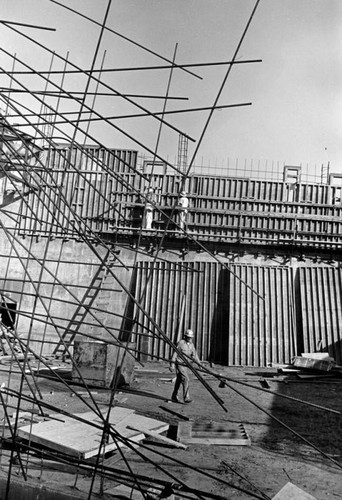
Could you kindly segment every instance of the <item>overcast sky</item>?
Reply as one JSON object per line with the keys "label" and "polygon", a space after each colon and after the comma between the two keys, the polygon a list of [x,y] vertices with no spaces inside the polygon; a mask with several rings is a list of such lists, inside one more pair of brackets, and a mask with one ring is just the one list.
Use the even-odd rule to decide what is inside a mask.
{"label": "overcast sky", "polygon": [[[239,60],[262,59],[261,63],[237,65],[231,71],[218,104],[252,103],[251,106],[215,111],[197,154],[197,162],[206,161],[220,165],[229,161],[277,161],[295,165],[302,164],[314,169],[330,161],[332,172],[342,172],[342,0],[261,0],[238,55]],[[112,0],[107,26],[171,60],[177,43],[176,61],[180,64],[226,61],[231,60],[255,4],[255,0]],[[52,69],[63,69],[65,63],[57,58],[69,52],[69,61],[85,69],[90,69],[101,28],[48,0],[0,0],[3,20],[35,24],[56,28],[56,33],[17,27],[55,52]],[[166,110],[175,110],[213,105],[228,66],[194,68],[202,80],[178,70],[172,72],[169,95],[188,97],[187,101],[169,100]],[[141,143],[153,152],[156,148],[159,124],[154,118],[145,117],[113,122],[136,140],[103,123],[92,124],[89,130],[91,135],[107,146],[142,150]],[[112,33],[106,32],[102,39],[96,65],[99,69],[105,51],[104,68],[164,65],[162,60]],[[170,69],[161,70],[108,73],[101,78],[106,84],[122,93],[165,95],[170,74]],[[2,47],[37,71],[49,70],[51,54],[2,25],[1,30]],[[209,111],[169,115],[166,121],[198,141]],[[109,0],[59,0],[64,4],[99,22],[103,21]],[[137,113],[139,109],[117,97],[98,97],[94,106],[98,113],[108,116]],[[177,155],[178,133],[163,125],[158,146],[158,155],[172,159]],[[85,90],[86,78],[67,74],[63,87],[73,92]],[[163,111],[164,100],[134,99],[145,108],[154,111]],[[44,89],[45,83],[42,79],[19,76],[20,80],[32,90]],[[12,68],[12,59],[1,51],[0,64],[6,71]],[[64,99],[59,109],[65,111],[78,109],[68,100]],[[9,77],[2,75],[0,86],[9,87]],[[39,111],[39,103],[26,99],[26,104]],[[196,143],[189,141],[189,154],[191,158]],[[49,104],[56,106],[56,99],[50,97]],[[54,81],[59,84],[62,76],[55,76]],[[24,69],[17,61],[15,69]],[[12,83],[13,87],[20,88],[19,84]]]}

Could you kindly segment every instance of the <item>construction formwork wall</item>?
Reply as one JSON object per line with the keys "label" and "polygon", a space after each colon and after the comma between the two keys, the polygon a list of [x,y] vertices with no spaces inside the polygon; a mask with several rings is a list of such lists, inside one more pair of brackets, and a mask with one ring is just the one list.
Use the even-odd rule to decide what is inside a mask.
{"label": "construction formwork wall", "polygon": [[[135,151],[115,150],[109,151],[102,148],[88,147],[81,150],[67,148],[49,149],[40,157],[41,167],[37,166],[31,175],[36,181],[36,187],[23,198],[20,211],[19,232],[24,235],[49,235],[61,237],[90,238],[98,234],[132,235],[142,228],[146,188],[153,187],[155,207],[153,228],[160,232],[177,229],[177,202],[183,179],[177,174],[146,173],[137,167],[137,155]],[[191,238],[212,241],[249,245],[297,246],[301,248],[338,249],[342,247],[342,219],[341,190],[338,186],[243,179],[191,175],[184,183],[190,202],[186,231]]]}
{"label": "construction formwork wall", "polygon": [[115,338],[137,342],[140,359],[169,359],[172,351],[169,341],[177,342],[185,328],[192,327],[196,333],[196,346],[202,359],[229,365],[265,366],[269,363],[288,363],[293,355],[320,350],[328,352],[341,364],[342,360],[342,340],[339,326],[342,322],[342,276],[340,267],[333,267],[304,265],[297,262],[288,266],[244,263],[239,264],[219,263],[205,254],[189,253],[186,260],[180,261],[179,256],[163,252],[164,261],[155,262],[153,257],[136,256],[134,249],[122,250],[117,261],[112,255],[109,261],[106,249],[73,241],[27,238],[15,238],[11,232],[0,242],[0,289],[8,304],[16,304],[17,333],[24,339],[29,338],[31,347],[44,354],[52,353],[65,332],[70,331],[85,338],[110,342]]}
{"label": "construction formwork wall", "polygon": [[136,169],[137,152],[122,150],[108,150],[88,147],[80,149],[63,148],[46,150],[40,157],[40,163],[44,168],[37,167],[32,175],[38,187],[21,202],[19,232],[24,235],[47,234],[62,237],[91,237],[92,232],[111,232],[120,217],[121,203],[135,200],[140,188],[139,179]]}
{"label": "construction formwork wall", "polygon": [[305,268],[299,268],[298,272],[300,301],[300,308],[302,331],[302,352],[309,352],[322,351],[327,352],[335,359],[338,364],[342,364],[342,272],[341,268],[329,267],[309,267]]}
{"label": "construction formwork wall", "polygon": [[288,268],[267,266],[233,265],[228,268],[216,262],[150,263],[145,262],[137,265],[135,295],[138,305],[135,309],[134,340],[138,342],[142,358],[170,358],[170,349],[163,339],[163,335],[175,342],[180,338],[185,328],[192,328],[196,333],[196,347],[201,358],[224,364],[235,365],[263,366],[270,362],[287,363],[296,352],[296,328],[295,324],[292,270]]}

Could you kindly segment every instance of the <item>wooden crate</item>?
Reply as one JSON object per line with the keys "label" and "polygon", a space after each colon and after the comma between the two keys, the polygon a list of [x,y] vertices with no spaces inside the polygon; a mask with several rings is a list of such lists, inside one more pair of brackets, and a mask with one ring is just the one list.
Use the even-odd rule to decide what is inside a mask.
{"label": "wooden crate", "polygon": [[127,349],[100,341],[91,340],[75,340],[74,345],[72,380],[75,382],[85,383],[93,386],[108,387],[128,385],[132,382],[134,375],[135,360],[128,350],[135,348],[135,343],[122,343]]}

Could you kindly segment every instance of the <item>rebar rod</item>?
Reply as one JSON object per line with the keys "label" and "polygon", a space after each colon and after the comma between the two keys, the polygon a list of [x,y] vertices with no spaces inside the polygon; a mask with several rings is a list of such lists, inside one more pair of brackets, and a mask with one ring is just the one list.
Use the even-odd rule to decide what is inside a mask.
{"label": "rebar rod", "polygon": [[[175,110],[164,111],[158,112],[151,112],[151,114],[156,115],[176,114],[180,114],[192,112],[197,112],[209,110],[214,109],[211,107],[198,107],[196,108],[191,108]],[[145,114],[134,114],[122,115],[106,116],[105,118],[108,120],[112,120],[149,117],[150,114],[143,113]],[[249,106],[253,104],[250,101],[245,103],[241,103],[226,105],[221,105],[214,107],[215,110]],[[88,123],[100,121],[103,119],[98,117],[94,118],[83,118],[76,121],[79,123],[86,122]],[[28,124],[18,124],[15,128],[28,127]],[[58,120],[54,123],[58,124],[62,124],[66,123],[66,120]],[[62,113],[62,116],[69,114],[74,114],[78,112],[71,112],[69,113]],[[74,124],[76,120],[69,120],[68,123]],[[37,125],[38,123],[30,122],[30,126]],[[82,114],[87,113],[93,113],[86,110],[86,112],[82,112]],[[44,114],[39,115],[44,117]],[[36,116],[35,114],[30,116]],[[13,118],[13,115],[10,117]],[[28,115],[24,115],[27,117]]]}
{"label": "rebar rod", "polygon": [[[198,151],[202,143],[204,137],[208,128],[210,122],[213,115],[213,110],[216,106],[218,102],[226,83],[232,69],[234,65],[230,64],[225,75],[213,104],[212,109],[209,113],[209,115],[203,128],[200,137],[197,142],[193,155],[190,162],[186,173],[186,177],[188,176],[191,170]],[[258,6],[261,0],[257,0],[240,39],[238,44],[236,48],[232,60],[232,64],[236,60],[239,51],[244,40],[251,23],[253,19]]]}
{"label": "rebar rod", "polygon": [[[161,59],[171,64],[173,63],[168,59],[155,52],[143,45],[124,35],[106,26],[106,30],[127,41],[133,44],[141,49],[146,51],[151,54],[156,56]],[[62,7],[95,24],[101,26],[101,23],[99,23],[93,19],[83,14],[79,11],[77,11],[68,6],[64,5],[59,2],[55,0],[50,0],[51,2],[56,4]],[[200,76],[190,71],[179,66],[179,70],[180,69],[193,76],[197,78],[202,79]]]}
{"label": "rebar rod", "polygon": [[[112,68],[94,69],[93,72],[107,73],[110,72],[117,72],[153,70],[161,70],[174,68],[175,69],[180,68],[197,67],[219,66],[223,65],[257,63],[262,62],[262,59],[251,59],[249,60],[221,61],[197,63],[178,64],[151,66],[132,67]],[[83,70],[69,70],[66,71],[62,70],[53,70],[50,74],[82,74]],[[27,71],[13,70],[8,74],[30,75],[34,75],[35,73],[31,71]],[[39,74],[45,74],[49,72],[43,70],[39,70]],[[85,72],[90,70],[84,70]]]}
{"label": "rebar rod", "polygon": [[[92,74],[86,73],[88,72],[83,72],[85,76],[91,76],[91,79],[95,81],[95,82],[99,81],[101,85],[115,94],[121,97],[128,102],[142,111],[149,113],[149,110],[125,95],[120,93],[119,91],[108,85],[97,78]],[[18,34],[34,43],[48,52],[48,53],[52,53],[53,51],[41,44],[36,40],[23,33],[11,26],[5,24],[8,28],[14,31]],[[179,129],[171,124],[163,120],[166,126],[175,131],[181,133],[191,141],[195,142],[195,140],[187,134],[183,132]],[[141,143],[125,132],[121,129],[110,122],[104,119],[104,121],[117,130],[126,136],[131,138],[135,142],[141,146]],[[83,70],[81,68],[69,61],[69,64],[73,67],[79,70]],[[54,52],[58,58],[65,62],[65,58],[57,53]],[[34,69],[21,61],[22,65],[28,68],[32,71],[34,71]],[[7,51],[2,48],[0,49],[7,55],[11,58],[11,54]],[[40,74],[36,72],[37,76],[38,76],[44,80],[45,76]],[[51,81],[51,83],[53,86],[58,88],[58,85]],[[162,121],[159,117],[155,116],[154,118],[158,121]],[[94,114],[101,116],[95,111],[94,109]],[[66,94],[72,96],[67,91]],[[86,105],[85,107],[89,109]],[[146,151],[148,149],[145,147]]]}
{"label": "rebar rod", "polygon": [[0,24],[4,24],[15,25],[23,27],[27,27],[31,28],[36,29],[51,31],[56,31],[56,29],[39,25],[35,25],[24,23],[17,22],[6,20],[0,20]]}

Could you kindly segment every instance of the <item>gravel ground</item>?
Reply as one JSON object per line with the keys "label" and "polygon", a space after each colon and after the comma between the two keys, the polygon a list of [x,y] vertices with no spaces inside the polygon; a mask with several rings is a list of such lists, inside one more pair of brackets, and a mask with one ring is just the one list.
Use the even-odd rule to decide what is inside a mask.
{"label": "gravel ground", "polygon": [[[190,445],[184,450],[164,445],[150,439],[145,442],[147,448],[139,448],[144,457],[132,450],[124,453],[127,464],[118,452],[104,462],[121,470],[129,469],[152,480],[162,479],[173,482],[179,481],[188,486],[209,494],[214,498],[230,499],[271,498],[289,481],[319,500],[342,499],[342,400],[340,396],[342,388],[342,379],[328,379],[298,380],[295,375],[280,376],[275,368],[256,369],[241,367],[206,366],[211,370],[231,380],[223,388],[212,374],[203,375],[206,384],[223,403],[218,402],[210,391],[192,374],[190,382],[192,403],[187,405],[170,402],[174,374],[170,373],[165,363],[148,363],[141,367],[136,367],[134,380],[129,387],[120,389],[115,396],[115,404],[163,421],[170,424],[169,438],[175,438],[178,423],[186,419],[203,423],[217,422],[227,426],[242,423],[252,443],[248,446]],[[71,413],[87,411],[87,405],[59,382],[38,378],[38,385],[43,401]],[[74,488],[75,482],[80,495],[88,490],[91,479],[81,473],[76,476],[75,471],[57,472],[45,466],[43,471],[30,469],[29,476],[50,485],[63,483],[63,488]],[[102,489],[105,498],[113,498],[113,481],[106,480],[101,484],[97,481],[94,486],[94,495]],[[109,401],[108,391],[93,388],[93,396],[99,405],[106,407]],[[12,374],[10,386],[18,390],[20,386],[20,377]],[[293,400],[285,399],[283,395],[324,407],[309,406]],[[4,370],[0,378],[8,386],[8,375]],[[2,459],[2,470],[6,474],[7,466]],[[23,392],[28,394],[28,386],[24,383]],[[74,386],[76,391],[85,392],[82,388]],[[11,398],[10,405],[15,406],[15,398]],[[90,397],[83,400],[90,404]],[[335,410],[335,414],[326,409]]]}

